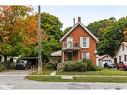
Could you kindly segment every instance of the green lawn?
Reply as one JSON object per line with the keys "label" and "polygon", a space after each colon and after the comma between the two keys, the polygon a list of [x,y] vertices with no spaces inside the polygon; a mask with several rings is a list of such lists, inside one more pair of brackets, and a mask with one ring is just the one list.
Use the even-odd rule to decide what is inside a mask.
{"label": "green lawn", "polygon": [[98,77],[100,78],[96,77],[74,77],[73,80],[69,80],[61,79],[61,77],[59,76],[28,76],[27,78],[30,80],[42,81],[47,82],[101,82],[116,83],[127,83],[127,77],[116,77],[118,78],[114,77]]}
{"label": "green lawn", "polygon": [[[127,71],[118,70],[108,69],[104,69],[100,71],[95,71],[79,72],[58,72],[57,70],[57,75],[55,76],[34,76],[37,75],[37,72],[32,73],[31,75],[26,77],[27,78],[30,80],[42,81],[47,82],[101,82],[116,83],[127,83]],[[74,75],[73,78],[73,80],[61,79],[62,74],[63,75]],[[42,74],[44,75],[48,75],[53,71],[51,70],[44,70],[46,71]],[[79,76],[80,75],[82,76]]]}
{"label": "green lawn", "polygon": [[118,70],[110,69],[103,69],[100,71],[94,71],[80,72],[64,72],[60,71],[62,72],[57,71],[57,75],[81,75],[94,76],[98,75],[109,76],[127,76],[127,71]]}
{"label": "green lawn", "polygon": [[[50,74],[53,70],[44,69],[42,72],[42,75],[50,75]],[[35,72],[33,72],[29,75],[38,75],[38,72],[36,70]]]}

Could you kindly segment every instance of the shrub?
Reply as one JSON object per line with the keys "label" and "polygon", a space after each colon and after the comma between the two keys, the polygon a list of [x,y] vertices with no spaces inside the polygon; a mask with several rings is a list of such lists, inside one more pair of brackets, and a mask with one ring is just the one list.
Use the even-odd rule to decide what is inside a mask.
{"label": "shrub", "polygon": [[11,63],[9,67],[11,69],[15,69],[16,66],[15,63]]}
{"label": "shrub", "polygon": [[77,61],[79,62],[76,62],[76,64],[83,64],[85,62],[81,61]]}
{"label": "shrub", "polygon": [[87,71],[87,64],[83,64],[85,63],[81,64],[75,64],[76,68],[75,67],[75,71],[84,72],[82,71]]}
{"label": "shrub", "polygon": [[90,71],[96,71],[96,66],[92,64],[87,64],[87,70]]}
{"label": "shrub", "polygon": [[52,69],[52,63],[47,63],[46,65],[46,69]]}
{"label": "shrub", "polygon": [[91,60],[87,59],[83,59],[82,61],[84,62],[82,63],[93,64]]}
{"label": "shrub", "polygon": [[0,63],[0,72],[6,69],[5,65],[2,63]]}
{"label": "shrub", "polygon": [[83,59],[83,61],[86,65],[87,63],[87,71],[96,71],[97,70],[95,65],[93,64],[91,60],[87,59]]}
{"label": "shrub", "polygon": [[70,64],[65,64],[64,72],[65,71],[74,71],[74,67],[72,63]]}
{"label": "shrub", "polygon": [[64,71],[76,71],[80,72],[87,71],[93,71],[102,70],[98,68],[91,62],[93,61],[84,59],[81,61],[79,61],[74,64],[75,63],[69,62],[65,63]]}
{"label": "shrub", "polygon": [[65,71],[77,71],[82,72],[87,70],[87,64],[76,64],[70,63],[72,64],[65,64],[64,72]]}
{"label": "shrub", "polygon": [[46,64],[46,69],[50,69],[57,70],[57,63],[50,63]]}
{"label": "shrub", "polygon": [[57,64],[59,63],[53,63],[52,66],[53,69],[56,70],[57,70]]}

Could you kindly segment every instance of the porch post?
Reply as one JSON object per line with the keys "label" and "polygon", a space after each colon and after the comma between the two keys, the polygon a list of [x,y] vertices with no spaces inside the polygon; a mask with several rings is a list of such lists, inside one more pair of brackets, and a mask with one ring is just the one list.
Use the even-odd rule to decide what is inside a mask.
{"label": "porch post", "polygon": [[80,51],[78,49],[78,62],[80,59]]}
{"label": "porch post", "polygon": [[62,56],[63,54],[62,58],[62,62],[64,62],[64,51],[61,53],[63,53]]}

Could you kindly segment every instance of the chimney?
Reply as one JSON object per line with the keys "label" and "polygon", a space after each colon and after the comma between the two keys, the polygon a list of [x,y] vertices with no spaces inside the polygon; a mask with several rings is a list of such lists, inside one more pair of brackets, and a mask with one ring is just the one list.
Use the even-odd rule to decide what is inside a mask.
{"label": "chimney", "polygon": [[78,17],[78,22],[81,22],[81,17]]}
{"label": "chimney", "polygon": [[75,25],[75,18],[73,18],[73,25]]}

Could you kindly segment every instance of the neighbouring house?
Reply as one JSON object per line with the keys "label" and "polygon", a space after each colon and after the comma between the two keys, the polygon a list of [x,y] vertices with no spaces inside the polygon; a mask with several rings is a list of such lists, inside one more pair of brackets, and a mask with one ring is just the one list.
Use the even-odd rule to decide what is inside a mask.
{"label": "neighbouring house", "polygon": [[127,64],[127,42],[122,42],[115,56],[116,60],[116,63],[123,63]]}
{"label": "neighbouring house", "polygon": [[58,51],[51,53],[50,63],[60,63],[61,61],[62,52],[63,51],[59,50]]}
{"label": "neighbouring house", "polygon": [[[15,63],[16,63],[19,57],[14,57],[8,56],[7,59],[7,61],[10,61],[12,57],[13,60],[11,60]],[[3,55],[0,55],[0,62],[4,62],[4,60],[5,60]]]}
{"label": "neighbouring house", "polygon": [[97,55],[97,66],[104,67],[104,65],[105,63],[110,64],[114,64],[114,58],[111,56],[107,54],[103,55],[100,55],[102,56]]}
{"label": "neighbouring house", "polygon": [[0,54],[0,62],[4,62],[4,56]]}
{"label": "neighbouring house", "polygon": [[81,17],[78,17],[78,21],[75,25],[75,18],[74,21],[74,25],[71,30],[67,32],[60,40],[60,42],[62,46],[61,55],[62,53],[62,62],[70,61],[74,62],[84,59],[84,58],[89,59],[95,64],[96,64],[96,45],[99,40],[81,23]]}

